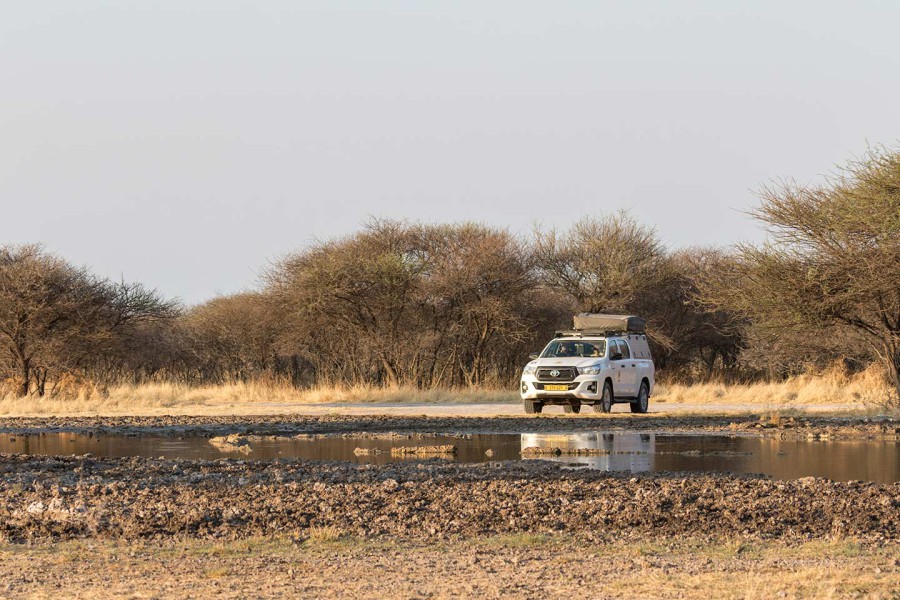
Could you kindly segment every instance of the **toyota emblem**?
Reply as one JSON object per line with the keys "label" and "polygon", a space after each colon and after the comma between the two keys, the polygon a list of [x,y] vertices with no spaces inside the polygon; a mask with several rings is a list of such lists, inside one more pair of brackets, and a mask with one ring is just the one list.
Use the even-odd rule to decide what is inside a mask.
{"label": "toyota emblem", "polygon": [[550,375],[553,377],[557,377],[560,375],[560,371],[555,369],[550,371]]}

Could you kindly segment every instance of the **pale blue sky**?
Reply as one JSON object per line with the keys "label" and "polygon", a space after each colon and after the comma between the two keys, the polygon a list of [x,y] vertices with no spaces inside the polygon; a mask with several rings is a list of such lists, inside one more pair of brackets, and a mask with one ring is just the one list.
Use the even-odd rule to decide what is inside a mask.
{"label": "pale blue sky", "polygon": [[477,220],[526,234],[534,222],[562,226],[583,215],[629,208],[674,247],[760,239],[760,231],[741,212],[757,202],[752,192],[772,178],[789,177],[809,183],[867,145],[900,141],[900,3],[867,1],[491,2],[210,1],[104,2],[70,0],[2,3],[0,20],[0,243],[36,241],[106,276],[138,280],[191,303],[251,286],[265,260],[320,238],[350,233],[371,215],[427,221]]}

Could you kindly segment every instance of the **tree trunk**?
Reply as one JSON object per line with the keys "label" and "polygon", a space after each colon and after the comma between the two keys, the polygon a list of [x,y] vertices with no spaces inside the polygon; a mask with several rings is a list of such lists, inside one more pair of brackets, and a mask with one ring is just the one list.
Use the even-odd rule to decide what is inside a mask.
{"label": "tree trunk", "polygon": [[389,387],[396,387],[398,383],[398,377],[396,369],[394,367],[386,357],[382,356],[382,365],[385,371],[387,382]]}
{"label": "tree trunk", "polygon": [[21,372],[21,384],[19,388],[19,397],[25,397],[29,395],[31,384],[31,374],[30,359],[22,359],[20,366]]}
{"label": "tree trunk", "polygon": [[888,374],[890,382],[894,387],[894,391],[896,395],[895,401],[900,404],[900,344],[887,344],[885,349],[886,351],[886,361],[888,369]]}
{"label": "tree trunk", "polygon": [[46,390],[46,384],[48,377],[48,370],[44,369],[38,369],[36,373],[36,377],[37,393],[39,397],[44,397]]}
{"label": "tree trunk", "polygon": [[706,370],[704,378],[704,382],[707,383],[711,381],[713,376],[716,361],[718,354],[717,350],[715,348],[711,349],[708,355],[704,352],[703,347],[699,347],[698,351],[701,361],[705,366]]}

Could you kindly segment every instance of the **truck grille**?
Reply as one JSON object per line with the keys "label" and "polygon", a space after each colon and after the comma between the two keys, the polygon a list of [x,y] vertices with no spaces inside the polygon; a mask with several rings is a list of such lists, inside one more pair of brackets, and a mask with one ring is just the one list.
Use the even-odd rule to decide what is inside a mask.
{"label": "truck grille", "polygon": [[540,381],[545,381],[554,382],[558,381],[563,382],[573,381],[577,375],[577,370],[572,367],[558,367],[556,368],[541,368],[537,370],[537,379]]}

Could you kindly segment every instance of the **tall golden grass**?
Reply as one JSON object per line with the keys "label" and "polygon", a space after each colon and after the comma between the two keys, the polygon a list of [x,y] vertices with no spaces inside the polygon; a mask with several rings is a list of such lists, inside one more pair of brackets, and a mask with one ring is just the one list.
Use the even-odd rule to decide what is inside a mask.
{"label": "tall golden grass", "polygon": [[104,393],[87,386],[66,398],[0,396],[0,416],[103,414],[107,415],[150,414],[251,414],[254,410],[266,412],[290,412],[292,406],[352,403],[405,403],[409,404],[464,403],[499,403],[519,401],[517,391],[500,389],[445,389],[423,390],[401,387],[353,386],[319,387],[300,389],[285,384],[273,383],[238,382],[219,385],[191,386],[169,383],[158,383],[114,386]]}
{"label": "tall golden grass", "polygon": [[[103,392],[92,386],[85,386],[65,398],[0,396],[0,414],[9,416],[52,415],[56,416],[85,415],[192,414],[200,415],[293,412],[300,410],[302,405],[357,404],[518,403],[518,391],[506,389],[440,389],[388,388],[372,386],[296,388],[286,384],[267,382],[247,383],[239,382],[221,385],[191,386],[168,383],[117,386]],[[851,374],[837,366],[824,371],[797,376],[780,382],[763,382],[744,384],[709,383],[695,384],[657,384],[651,402],[687,405],[745,407],[749,410],[764,408],[801,408],[816,405],[844,405],[849,409],[868,407],[879,409],[896,409],[896,401],[880,370],[874,366],[860,373]]]}
{"label": "tall golden grass", "polygon": [[883,370],[874,365],[861,372],[850,373],[837,364],[826,370],[799,375],[777,382],[760,382],[741,384],[731,384],[716,382],[693,384],[659,384],[653,396],[653,401],[676,403],[744,405],[753,406],[764,405],[783,406],[787,405],[838,404],[862,404],[876,407],[891,404],[893,397],[893,389],[887,385]]}

